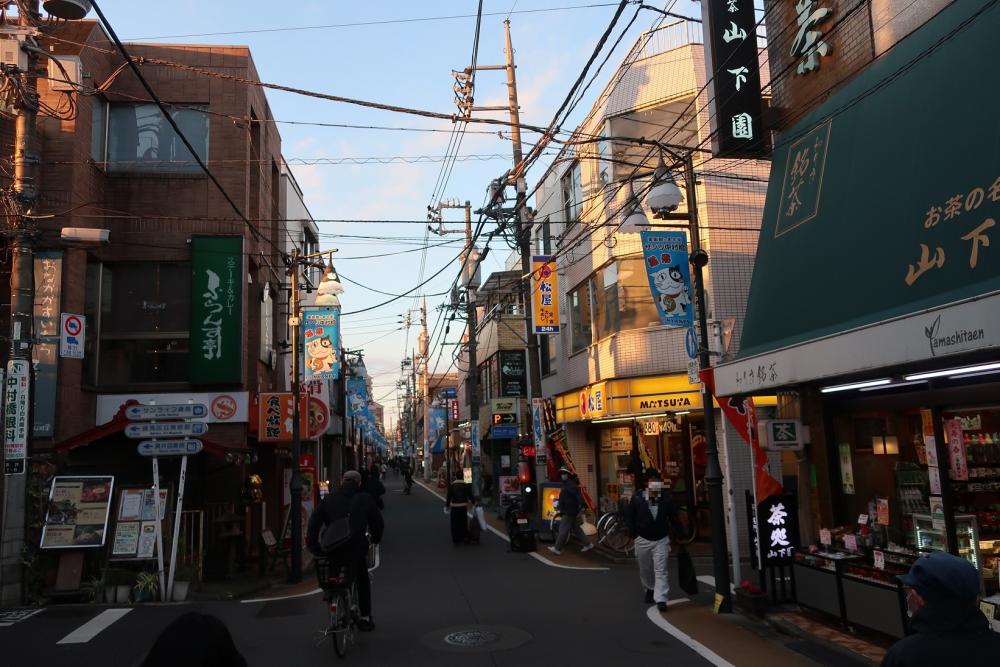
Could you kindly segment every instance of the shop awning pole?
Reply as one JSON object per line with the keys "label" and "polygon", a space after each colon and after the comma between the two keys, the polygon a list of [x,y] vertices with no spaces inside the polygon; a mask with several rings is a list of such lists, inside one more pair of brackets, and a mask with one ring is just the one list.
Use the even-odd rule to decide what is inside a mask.
{"label": "shop awning pole", "polygon": [[173,528],[173,532],[167,589],[167,600],[173,600],[173,589],[176,570],[176,566],[180,525],[181,523],[182,511],[188,456],[182,456],[176,509]]}

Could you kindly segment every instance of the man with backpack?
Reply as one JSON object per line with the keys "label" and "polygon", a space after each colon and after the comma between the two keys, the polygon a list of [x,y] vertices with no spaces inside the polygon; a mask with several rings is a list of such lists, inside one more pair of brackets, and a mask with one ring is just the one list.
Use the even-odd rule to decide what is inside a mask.
{"label": "man with backpack", "polygon": [[370,494],[361,490],[361,476],[359,472],[352,470],[344,474],[340,489],[326,496],[310,517],[307,534],[307,546],[316,557],[329,558],[332,564],[350,566],[356,579],[361,618],[357,624],[358,630],[369,631],[374,629],[372,618],[371,588],[367,563],[369,543],[365,532],[370,532],[371,544],[378,544],[382,538],[384,527],[383,519],[375,501]]}

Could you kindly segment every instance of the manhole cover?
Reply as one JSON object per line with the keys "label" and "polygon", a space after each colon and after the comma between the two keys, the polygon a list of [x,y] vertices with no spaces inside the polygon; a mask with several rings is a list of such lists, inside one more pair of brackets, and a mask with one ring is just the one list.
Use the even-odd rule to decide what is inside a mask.
{"label": "manhole cover", "polygon": [[454,632],[444,636],[444,640],[448,645],[463,647],[469,647],[480,646],[496,642],[500,639],[500,635],[494,632],[479,630],[467,630],[465,631]]}
{"label": "manhole cover", "polygon": [[440,651],[462,653],[493,652],[514,649],[524,644],[532,639],[531,635],[523,630],[509,626],[495,625],[468,625],[443,628],[429,633],[420,638],[425,647]]}

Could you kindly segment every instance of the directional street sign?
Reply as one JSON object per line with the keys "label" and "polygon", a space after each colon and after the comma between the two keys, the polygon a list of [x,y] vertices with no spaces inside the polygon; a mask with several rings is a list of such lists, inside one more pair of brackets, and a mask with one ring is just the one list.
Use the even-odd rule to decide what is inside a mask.
{"label": "directional street sign", "polygon": [[518,424],[518,416],[515,414],[492,414],[492,422],[494,425],[505,424]]}
{"label": "directional street sign", "polygon": [[491,437],[494,439],[512,439],[518,437],[518,427],[515,425],[494,425],[491,429]]}
{"label": "directional street sign", "polygon": [[192,439],[183,439],[181,440],[145,440],[140,442],[137,446],[137,450],[140,455],[150,457],[193,455],[202,452],[203,444],[200,440]]}
{"label": "directional street sign", "polygon": [[167,423],[132,423],[125,427],[125,436],[134,439],[153,438],[169,438],[193,436],[200,436],[206,434],[208,430],[208,424],[203,422],[171,422]]}
{"label": "directional street sign", "polygon": [[179,419],[198,419],[205,418],[208,414],[208,407],[203,404],[179,404],[175,405],[133,405],[126,408],[125,417],[131,421],[168,420]]}

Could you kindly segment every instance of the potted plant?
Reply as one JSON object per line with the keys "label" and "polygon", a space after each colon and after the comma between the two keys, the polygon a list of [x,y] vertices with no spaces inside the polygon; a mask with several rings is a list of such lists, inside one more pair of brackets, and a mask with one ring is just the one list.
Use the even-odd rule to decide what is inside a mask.
{"label": "potted plant", "polygon": [[194,564],[185,564],[177,570],[173,586],[172,601],[178,602],[182,602],[186,600],[189,590],[191,582],[197,581],[198,577],[197,569]]}
{"label": "potted plant", "polygon": [[139,573],[136,579],[133,589],[133,597],[136,602],[147,602],[155,599],[159,591],[159,576],[157,572],[144,571]]}
{"label": "potted plant", "polygon": [[86,596],[89,601],[93,603],[102,602],[105,592],[105,582],[103,577],[94,576],[87,581],[82,583],[80,589]]}

